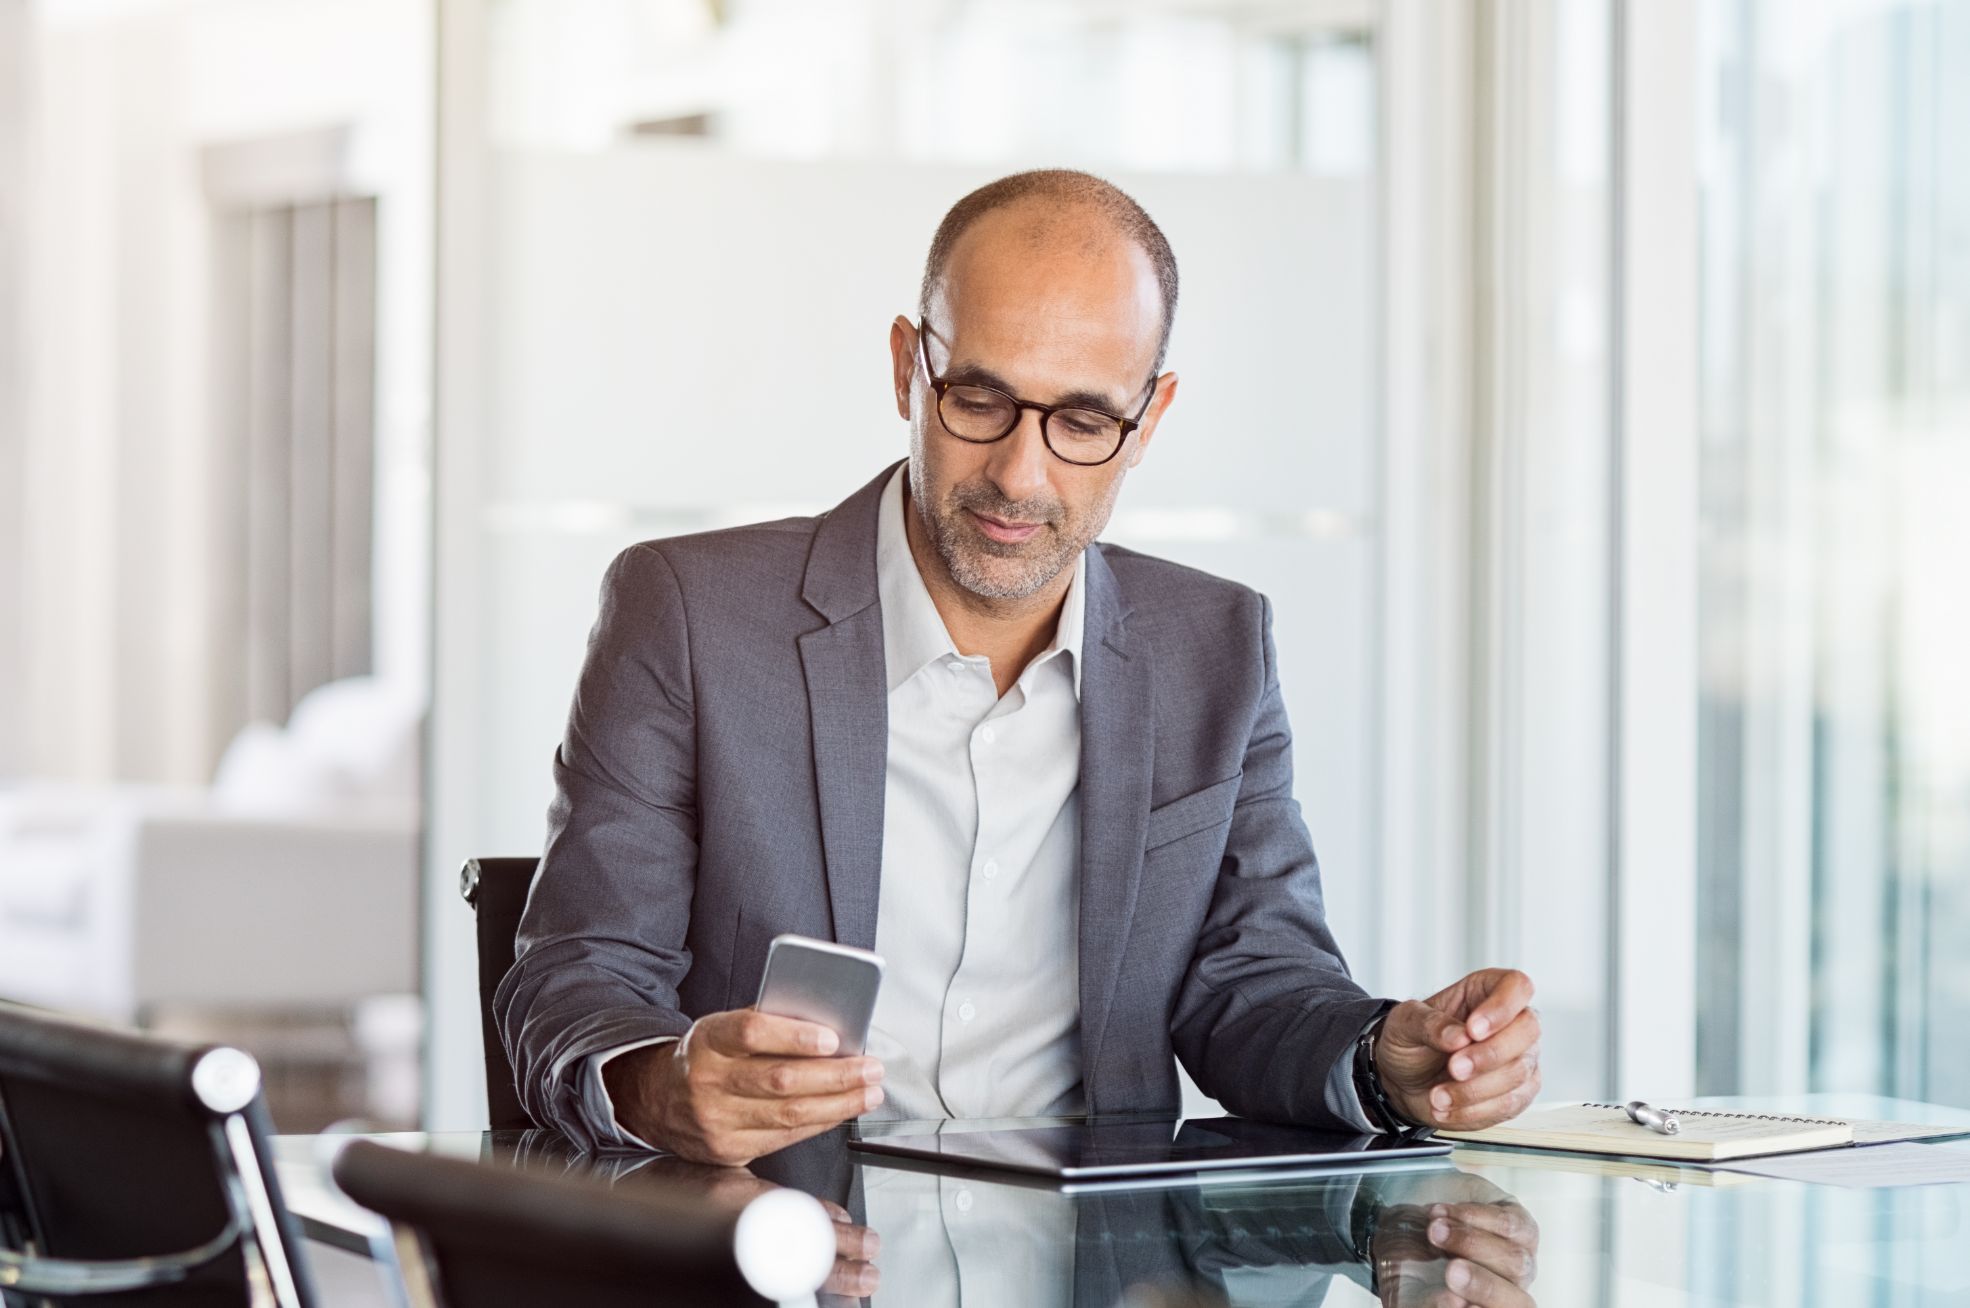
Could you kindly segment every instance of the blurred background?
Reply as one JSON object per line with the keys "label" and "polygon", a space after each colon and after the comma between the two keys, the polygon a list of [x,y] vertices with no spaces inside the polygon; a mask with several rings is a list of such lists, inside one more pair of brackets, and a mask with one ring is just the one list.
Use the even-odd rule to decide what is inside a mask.
{"label": "blurred background", "polygon": [[1864,1090],[1970,1107],[1970,605],[1970,179],[1957,138],[1970,117],[1970,1],[1919,0],[0,0],[0,996],[239,1042],[262,1058],[283,1130],[348,1118],[456,1129],[484,1122],[471,915],[456,887],[466,857],[539,852],[554,751],[607,559],[632,540],[832,506],[907,448],[888,396],[887,323],[912,309],[925,248],[941,212],[975,184],[1027,166],[1082,166],[1134,192],[1170,235],[1185,282],[1170,358],[1183,390],[1107,537],[1250,582],[1272,597],[1299,778],[1338,936],[1370,990],[1417,995],[1479,964],[1522,965],[1538,980],[1552,1098]]}

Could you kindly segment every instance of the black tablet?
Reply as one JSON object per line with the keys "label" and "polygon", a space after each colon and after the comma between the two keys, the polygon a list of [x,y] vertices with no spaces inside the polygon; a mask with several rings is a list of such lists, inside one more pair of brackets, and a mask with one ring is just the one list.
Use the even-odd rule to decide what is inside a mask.
{"label": "black tablet", "polygon": [[851,1149],[923,1164],[990,1168],[1059,1179],[1115,1178],[1280,1166],[1355,1169],[1387,1161],[1448,1155],[1451,1144],[1402,1137],[1329,1132],[1231,1117],[1184,1119],[1173,1117],[1135,1117],[975,1129],[965,1123],[870,1125],[848,1142]]}

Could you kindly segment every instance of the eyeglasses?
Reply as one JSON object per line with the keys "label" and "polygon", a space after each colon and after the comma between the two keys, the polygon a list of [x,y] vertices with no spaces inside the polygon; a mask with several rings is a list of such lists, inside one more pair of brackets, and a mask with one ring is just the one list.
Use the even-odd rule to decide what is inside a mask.
{"label": "eyeglasses", "polygon": [[1112,460],[1130,433],[1137,429],[1155,394],[1153,384],[1134,418],[1123,418],[1101,410],[1078,405],[1052,406],[1024,400],[991,386],[953,382],[937,375],[928,358],[926,341],[930,333],[926,322],[918,323],[918,345],[928,381],[935,398],[938,417],[946,431],[958,439],[977,444],[992,443],[1007,437],[1018,424],[1023,409],[1040,413],[1043,440],[1050,452],[1065,462],[1079,466],[1097,466]]}

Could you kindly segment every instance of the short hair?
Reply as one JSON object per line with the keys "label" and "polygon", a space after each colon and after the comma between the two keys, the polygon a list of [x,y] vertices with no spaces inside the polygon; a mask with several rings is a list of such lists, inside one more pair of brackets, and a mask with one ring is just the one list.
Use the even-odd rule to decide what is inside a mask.
{"label": "short hair", "polygon": [[920,293],[920,317],[928,317],[931,300],[947,269],[952,252],[963,235],[984,215],[1028,199],[1053,201],[1062,206],[1089,209],[1146,253],[1155,271],[1161,292],[1163,316],[1154,372],[1161,373],[1178,302],[1178,270],[1175,256],[1161,229],[1132,197],[1108,181],[1078,170],[1046,169],[1017,173],[984,185],[960,199],[944,216],[935,233],[927,256]]}

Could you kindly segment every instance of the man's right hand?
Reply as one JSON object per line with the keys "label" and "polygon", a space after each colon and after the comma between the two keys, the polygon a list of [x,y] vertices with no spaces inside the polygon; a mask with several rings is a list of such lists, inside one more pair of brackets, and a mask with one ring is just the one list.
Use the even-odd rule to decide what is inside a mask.
{"label": "man's right hand", "polygon": [[698,1162],[737,1167],[834,1127],[882,1103],[881,1062],[871,1057],[833,1057],[839,1038],[826,1026],[746,1009],[711,1014],[697,1020],[681,1040],[620,1055],[604,1064],[604,1081],[622,1127],[653,1145]]}
{"label": "man's right hand", "polygon": [[[856,1305],[876,1292],[881,1281],[876,1261],[881,1242],[876,1232],[855,1223],[850,1211],[827,1199],[818,1200],[836,1226],[836,1260],[828,1279],[817,1293],[818,1303],[833,1308],[839,1305]],[[761,1195],[781,1187],[739,1167],[710,1166],[670,1157],[655,1159],[626,1178],[631,1184],[652,1180],[670,1191],[689,1190],[701,1195],[706,1203],[734,1212]]]}

